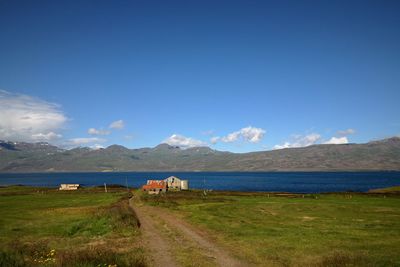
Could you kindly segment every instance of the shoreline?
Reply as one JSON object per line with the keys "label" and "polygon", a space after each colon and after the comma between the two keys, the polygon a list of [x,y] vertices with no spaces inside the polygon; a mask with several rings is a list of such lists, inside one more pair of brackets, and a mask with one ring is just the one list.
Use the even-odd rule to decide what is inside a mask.
{"label": "shoreline", "polygon": [[[246,191],[224,190],[208,190],[193,188],[189,190],[185,191],[172,191],[159,194],[161,195],[176,194],[176,193],[184,195],[185,194],[189,194],[195,192],[200,192],[215,193],[219,195],[246,196],[263,196],[268,195],[280,197],[303,197],[315,195],[372,195],[370,196],[388,194],[393,195],[400,195],[400,185],[398,186],[394,186],[383,188],[377,188],[371,189],[365,192],[349,191],[327,192],[323,192],[309,193],[304,192],[264,191]],[[39,189],[54,190],[59,191],[57,186],[35,186],[19,184],[14,184],[12,185],[0,185],[0,190],[4,188],[12,188],[19,187],[29,189]],[[102,189],[103,185],[86,186],[82,185],[80,189],[62,192],[76,192],[93,189]],[[116,184],[107,184],[107,188],[120,189],[126,189],[126,185]],[[140,190],[140,188],[132,187],[127,186],[129,191]]]}

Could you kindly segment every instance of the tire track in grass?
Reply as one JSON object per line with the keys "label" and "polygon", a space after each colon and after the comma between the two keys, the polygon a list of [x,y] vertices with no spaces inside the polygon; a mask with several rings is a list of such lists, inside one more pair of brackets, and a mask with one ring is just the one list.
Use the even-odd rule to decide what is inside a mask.
{"label": "tire track in grass", "polygon": [[[208,258],[212,258],[218,266],[240,267],[245,266],[249,266],[249,264],[245,264],[234,257],[227,251],[205,236],[205,234],[186,222],[170,213],[165,209],[149,206],[144,206],[134,205],[133,198],[130,201],[132,207],[136,212],[141,223],[144,236],[146,239],[154,237],[154,240],[148,243],[150,249],[159,249],[159,255],[167,255],[160,264],[155,266],[177,266],[173,258],[172,252],[169,250],[174,240],[164,240],[168,237],[162,236],[161,229],[156,227],[154,222],[154,218],[159,218],[171,229],[178,232],[185,239],[196,247],[195,250],[204,253],[204,256]],[[171,265],[166,265],[167,261],[165,260],[171,261]],[[155,233],[146,233],[149,231],[153,231]],[[150,224],[148,227],[142,224]],[[162,244],[157,245],[158,241]],[[152,243],[156,240],[156,244]],[[155,237],[151,235],[158,235]]]}
{"label": "tire track in grass", "polygon": [[171,249],[172,247],[170,243],[164,236],[161,229],[159,227],[154,221],[152,217],[140,207],[133,204],[133,197],[129,201],[131,206],[134,210],[140,223],[140,228],[143,235],[143,241],[149,250],[152,265],[158,267],[164,266],[167,267],[177,267],[178,265],[175,260],[172,254]]}

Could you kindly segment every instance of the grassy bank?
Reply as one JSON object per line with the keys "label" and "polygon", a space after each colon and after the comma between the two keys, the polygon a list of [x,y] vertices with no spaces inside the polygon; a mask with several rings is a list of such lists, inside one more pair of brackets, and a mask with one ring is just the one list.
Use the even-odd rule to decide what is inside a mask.
{"label": "grassy bank", "polygon": [[159,196],[142,196],[143,200],[151,205],[157,205],[169,209],[206,231],[219,243],[229,248],[239,257],[251,263],[262,266],[400,266],[400,198],[395,195],[363,194],[332,194],[310,195],[274,194],[248,193],[209,192],[205,195],[199,191],[191,192],[170,193]]}
{"label": "grassy bank", "polygon": [[128,205],[128,194],[125,190],[118,188],[111,188],[107,194],[99,188],[81,189],[77,191],[63,192],[53,189],[16,186],[0,188],[0,266],[106,266],[110,265],[125,266],[141,266],[145,264],[142,248],[136,242],[139,234],[138,223],[133,212]]}
{"label": "grassy bank", "polygon": [[396,194],[400,194],[400,186],[395,186],[391,187],[377,189],[369,190],[369,192],[374,193],[385,193]]}

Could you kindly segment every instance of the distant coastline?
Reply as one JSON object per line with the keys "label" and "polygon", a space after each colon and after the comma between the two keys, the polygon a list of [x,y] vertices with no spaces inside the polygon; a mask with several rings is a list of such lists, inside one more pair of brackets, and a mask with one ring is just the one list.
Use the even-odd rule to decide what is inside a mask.
{"label": "distant coastline", "polygon": [[361,144],[352,144],[330,145],[324,144],[298,148],[289,148],[277,150],[243,153],[234,153],[215,150],[208,147],[197,147],[185,149],[165,144],[161,144],[153,148],[130,149],[116,144],[103,149],[78,148],[67,150],[45,143],[19,143],[0,141],[0,172],[14,173],[47,172],[125,172],[133,171],[140,172],[146,171],[159,172],[177,172],[202,171],[225,172],[229,171],[238,172],[320,172],[400,171],[400,138],[395,137],[387,139]]}

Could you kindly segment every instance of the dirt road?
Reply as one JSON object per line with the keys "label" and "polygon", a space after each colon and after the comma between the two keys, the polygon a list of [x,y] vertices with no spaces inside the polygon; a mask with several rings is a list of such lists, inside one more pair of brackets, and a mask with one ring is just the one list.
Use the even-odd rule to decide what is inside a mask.
{"label": "dirt road", "polygon": [[130,205],[135,211],[141,224],[141,229],[143,236],[143,240],[145,247],[149,250],[152,260],[151,264],[155,266],[165,266],[169,267],[180,266],[230,266],[235,267],[248,266],[234,257],[225,249],[212,242],[210,238],[203,232],[170,213],[165,209],[140,204],[135,201],[135,197],[130,199]]}

